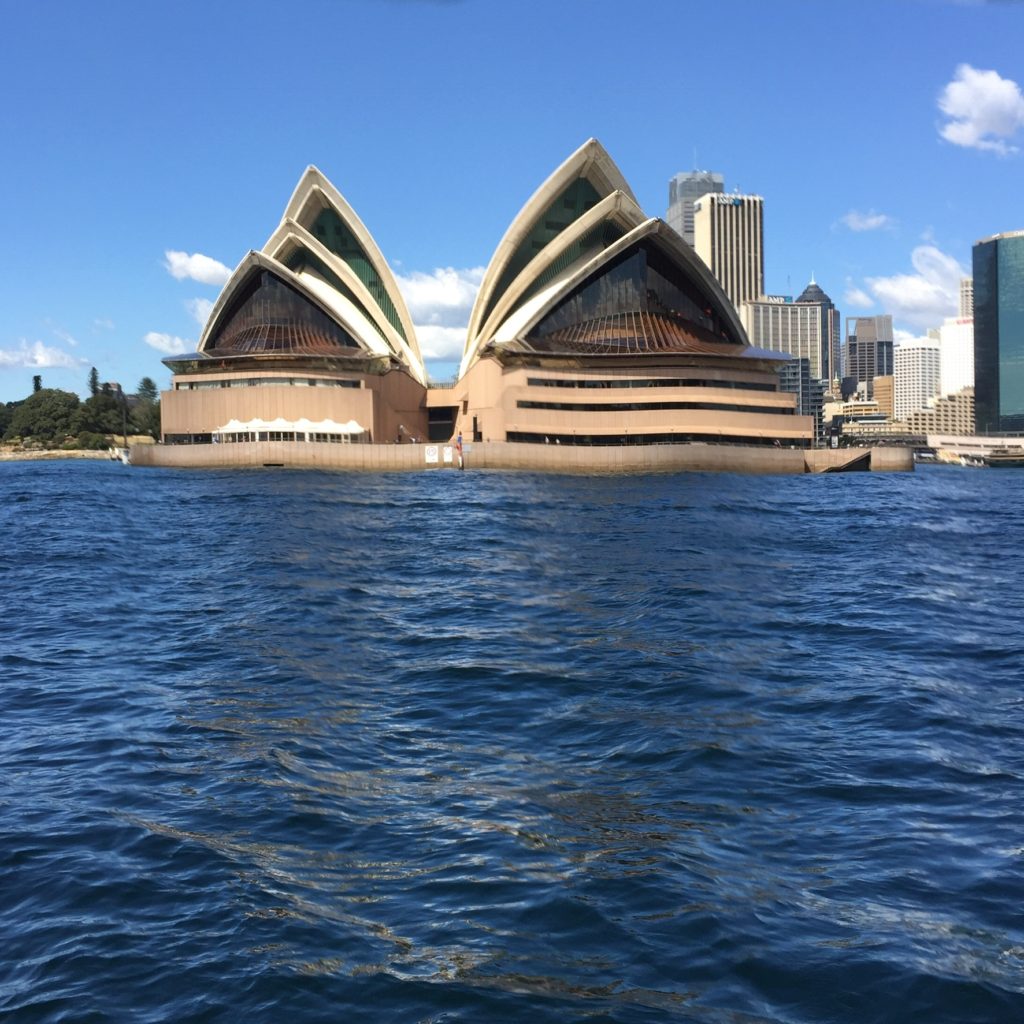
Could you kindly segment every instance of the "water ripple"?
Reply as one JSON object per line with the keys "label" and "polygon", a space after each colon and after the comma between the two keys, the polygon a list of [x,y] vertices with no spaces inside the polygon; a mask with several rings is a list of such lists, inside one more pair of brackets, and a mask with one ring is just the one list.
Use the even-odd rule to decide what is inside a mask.
{"label": "water ripple", "polygon": [[1007,1022],[1024,1018],[1024,843],[1024,714],[1021,594],[1024,475],[937,468],[918,473],[772,479],[696,475],[641,478],[568,478],[493,473],[357,476],[314,473],[129,471],[117,464],[1,464],[5,609],[0,647],[0,1015],[6,1021],[445,1021],[944,1022]]}

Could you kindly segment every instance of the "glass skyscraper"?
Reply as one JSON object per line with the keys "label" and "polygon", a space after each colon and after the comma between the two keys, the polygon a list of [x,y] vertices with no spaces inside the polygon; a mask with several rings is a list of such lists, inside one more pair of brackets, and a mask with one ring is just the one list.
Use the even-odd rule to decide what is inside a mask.
{"label": "glass skyscraper", "polygon": [[973,248],[974,310],[975,406],[978,433],[1024,431],[1024,230],[995,235],[978,242]]}
{"label": "glass skyscraper", "polygon": [[690,245],[694,245],[694,202],[705,194],[712,193],[722,193],[724,189],[724,177],[719,173],[695,170],[691,172],[677,174],[669,181],[669,203],[666,220]]}
{"label": "glass skyscraper", "polygon": [[868,398],[873,398],[873,381],[876,376],[888,376],[893,374],[893,352],[894,348],[892,315],[885,314],[868,317],[847,317],[844,376],[852,379]]}

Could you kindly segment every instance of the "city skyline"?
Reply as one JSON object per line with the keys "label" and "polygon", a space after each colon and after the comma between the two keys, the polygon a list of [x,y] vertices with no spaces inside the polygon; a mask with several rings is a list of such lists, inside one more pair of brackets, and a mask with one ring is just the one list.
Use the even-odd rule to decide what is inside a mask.
{"label": "city skyline", "polygon": [[[0,76],[9,99],[2,116],[9,152],[0,173],[7,241],[14,255],[0,284],[0,401],[23,398],[37,373],[46,385],[84,393],[90,366],[131,390],[142,375],[167,385],[162,356],[193,348],[227,274],[276,227],[270,212],[308,164],[316,164],[350,198],[396,273],[432,375],[447,376],[457,367],[473,301],[490,253],[542,173],[591,136],[599,137],[631,183],[646,214],[665,217],[666,183],[692,160],[725,176],[725,187],[765,197],[765,292],[797,295],[814,275],[845,315],[891,314],[900,338],[918,337],[957,313],[960,278],[971,273],[971,246],[980,238],[1024,227],[1024,203],[1016,190],[1024,132],[1023,66],[1014,44],[1024,26],[1024,4],[926,0],[821,6],[809,20],[803,2],[754,5],[736,0],[688,15],[688,26],[709,38],[728,25],[720,47],[694,48],[680,67],[652,59],[637,62],[629,90],[594,70],[593,55],[620,56],[628,43],[650,55],[673,49],[661,28],[677,18],[676,4],[641,4],[628,41],[606,32],[617,8],[605,1],[562,4],[398,1],[307,4],[301,14],[268,2],[145,9],[114,0],[95,12],[64,3],[9,7]],[[296,47],[279,39],[282,27],[308,25],[318,24],[318,40],[345,39],[344,60],[319,41],[298,75],[265,80],[255,56]],[[858,51],[858,75],[848,74],[829,47],[799,47],[801,58],[766,72],[757,55],[786,40],[809,43],[824,36]],[[574,46],[538,47],[533,27],[539,22]],[[518,55],[514,67],[494,61],[494,40]],[[802,149],[785,142],[785,125],[812,138]],[[694,81],[715,81],[715,89],[686,91]]]}

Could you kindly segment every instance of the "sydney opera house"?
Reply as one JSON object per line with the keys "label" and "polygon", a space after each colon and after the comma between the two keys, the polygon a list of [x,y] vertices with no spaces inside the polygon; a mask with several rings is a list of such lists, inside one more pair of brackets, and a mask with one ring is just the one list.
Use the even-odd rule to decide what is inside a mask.
{"label": "sydney opera house", "polygon": [[520,210],[494,251],[472,309],[458,378],[454,385],[430,386],[412,322],[392,272],[369,232],[342,196],[315,167],[305,171],[275,231],[260,251],[247,254],[222,290],[194,353],[167,358],[173,380],[162,401],[163,450],[177,449],[176,464],[223,464],[233,451],[240,464],[289,464],[329,464],[343,449],[448,442],[460,434],[468,446],[523,453],[539,446],[584,447],[719,445],[755,450],[808,448],[813,434],[812,419],[797,414],[794,395],[779,390],[778,365],[785,356],[751,347],[729,299],[692,248],[663,221],[645,216],[619,170],[598,142],[590,139],[553,172]]}

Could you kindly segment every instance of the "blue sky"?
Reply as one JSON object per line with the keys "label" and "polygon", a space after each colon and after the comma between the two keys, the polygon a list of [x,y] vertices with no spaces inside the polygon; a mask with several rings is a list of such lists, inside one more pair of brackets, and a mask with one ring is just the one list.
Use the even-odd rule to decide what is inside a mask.
{"label": "blue sky", "polygon": [[649,215],[665,215],[668,178],[695,165],[724,173],[727,186],[765,198],[766,288],[796,295],[813,274],[846,315],[890,311],[903,332],[918,334],[955,312],[954,287],[978,237],[1024,227],[1024,4],[1015,0],[719,0],[715,2],[572,0],[308,0],[300,5],[260,0],[35,2],[0,0],[4,29],[0,43],[0,208],[7,255],[0,281],[0,401],[25,397],[37,372],[47,385],[85,393],[89,367],[132,390],[144,374],[167,386],[162,354],[195,342],[224,271],[267,240],[306,164],[315,163],[350,201],[399,275],[435,377],[451,373],[480,272],[516,211],[552,169],[591,135],[601,139]]}

